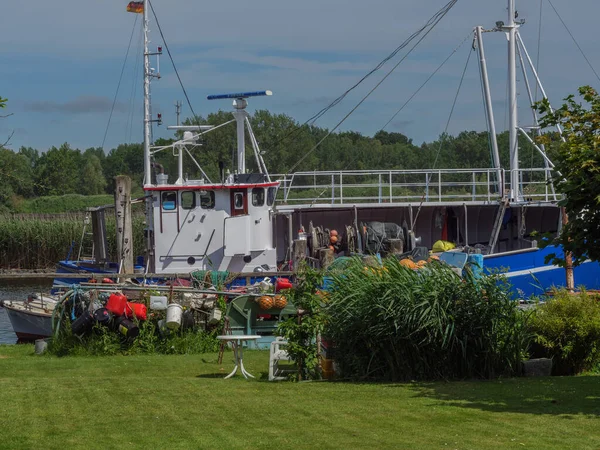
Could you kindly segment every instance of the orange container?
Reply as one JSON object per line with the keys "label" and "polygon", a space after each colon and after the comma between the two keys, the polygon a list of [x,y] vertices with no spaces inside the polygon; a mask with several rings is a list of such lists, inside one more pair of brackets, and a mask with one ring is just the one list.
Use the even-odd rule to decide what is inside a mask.
{"label": "orange container", "polygon": [[123,294],[119,293],[114,293],[110,295],[110,296],[106,304],[106,309],[110,312],[116,316],[121,316],[125,314],[127,302],[127,298]]}
{"label": "orange container", "polygon": [[125,312],[127,318],[134,318],[134,316],[139,320],[143,321],[147,320],[147,308],[145,304],[139,303],[133,303],[127,302],[126,305]]}

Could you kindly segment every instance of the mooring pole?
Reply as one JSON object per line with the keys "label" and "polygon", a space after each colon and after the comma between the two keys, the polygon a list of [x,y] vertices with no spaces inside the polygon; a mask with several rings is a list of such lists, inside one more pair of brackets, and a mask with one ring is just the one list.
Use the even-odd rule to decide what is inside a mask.
{"label": "mooring pole", "polygon": [[[566,250],[565,251],[565,261],[566,283],[566,287],[568,291],[573,292],[575,289],[573,265],[572,253]],[[561,207],[562,220],[562,224],[563,230],[568,221],[568,216],[565,207]]]}
{"label": "mooring pole", "polygon": [[119,273],[134,273],[133,254],[132,223],[131,216],[131,179],[127,176],[117,176],[115,179],[115,203],[117,250],[119,261]]}

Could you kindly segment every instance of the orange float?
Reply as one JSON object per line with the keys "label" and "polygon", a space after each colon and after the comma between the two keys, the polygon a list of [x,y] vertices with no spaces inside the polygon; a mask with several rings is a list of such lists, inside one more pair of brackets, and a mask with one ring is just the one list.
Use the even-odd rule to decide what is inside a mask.
{"label": "orange float", "polygon": [[287,300],[285,296],[281,295],[276,295],[274,298],[274,307],[278,309],[283,309],[287,304]]}
{"label": "orange float", "polygon": [[259,298],[258,303],[261,309],[265,310],[272,309],[274,306],[274,301],[273,297],[269,296],[263,296]]}

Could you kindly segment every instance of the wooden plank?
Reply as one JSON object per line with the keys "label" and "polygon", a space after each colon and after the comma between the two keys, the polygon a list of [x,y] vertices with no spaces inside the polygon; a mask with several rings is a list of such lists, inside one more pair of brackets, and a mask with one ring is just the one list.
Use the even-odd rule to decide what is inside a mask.
{"label": "wooden plank", "polygon": [[[33,272],[27,273],[19,272],[17,273],[0,273],[0,280],[13,279],[47,279],[62,278],[66,279],[87,278],[107,278],[111,279],[124,278],[162,278],[167,279],[174,278],[191,279],[191,273],[163,274],[144,274],[134,273],[130,274],[100,273],[87,272],[79,273],[37,273]],[[257,278],[282,276],[293,276],[295,272],[285,271],[280,272],[258,272],[242,273],[236,274],[236,279],[242,278],[259,277]]]}

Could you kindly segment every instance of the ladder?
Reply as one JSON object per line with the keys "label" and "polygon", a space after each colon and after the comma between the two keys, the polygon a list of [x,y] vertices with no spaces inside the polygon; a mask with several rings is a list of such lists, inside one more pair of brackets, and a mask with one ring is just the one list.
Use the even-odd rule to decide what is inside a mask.
{"label": "ladder", "polygon": [[90,212],[88,211],[85,216],[79,249],[77,260],[77,262],[84,260],[94,260],[94,244],[93,233],[87,230],[90,224]]}
{"label": "ladder", "polygon": [[496,216],[490,239],[489,246],[489,254],[493,253],[497,243],[502,225],[503,219],[507,208],[509,204],[509,201],[507,197],[504,197],[501,201]]}

